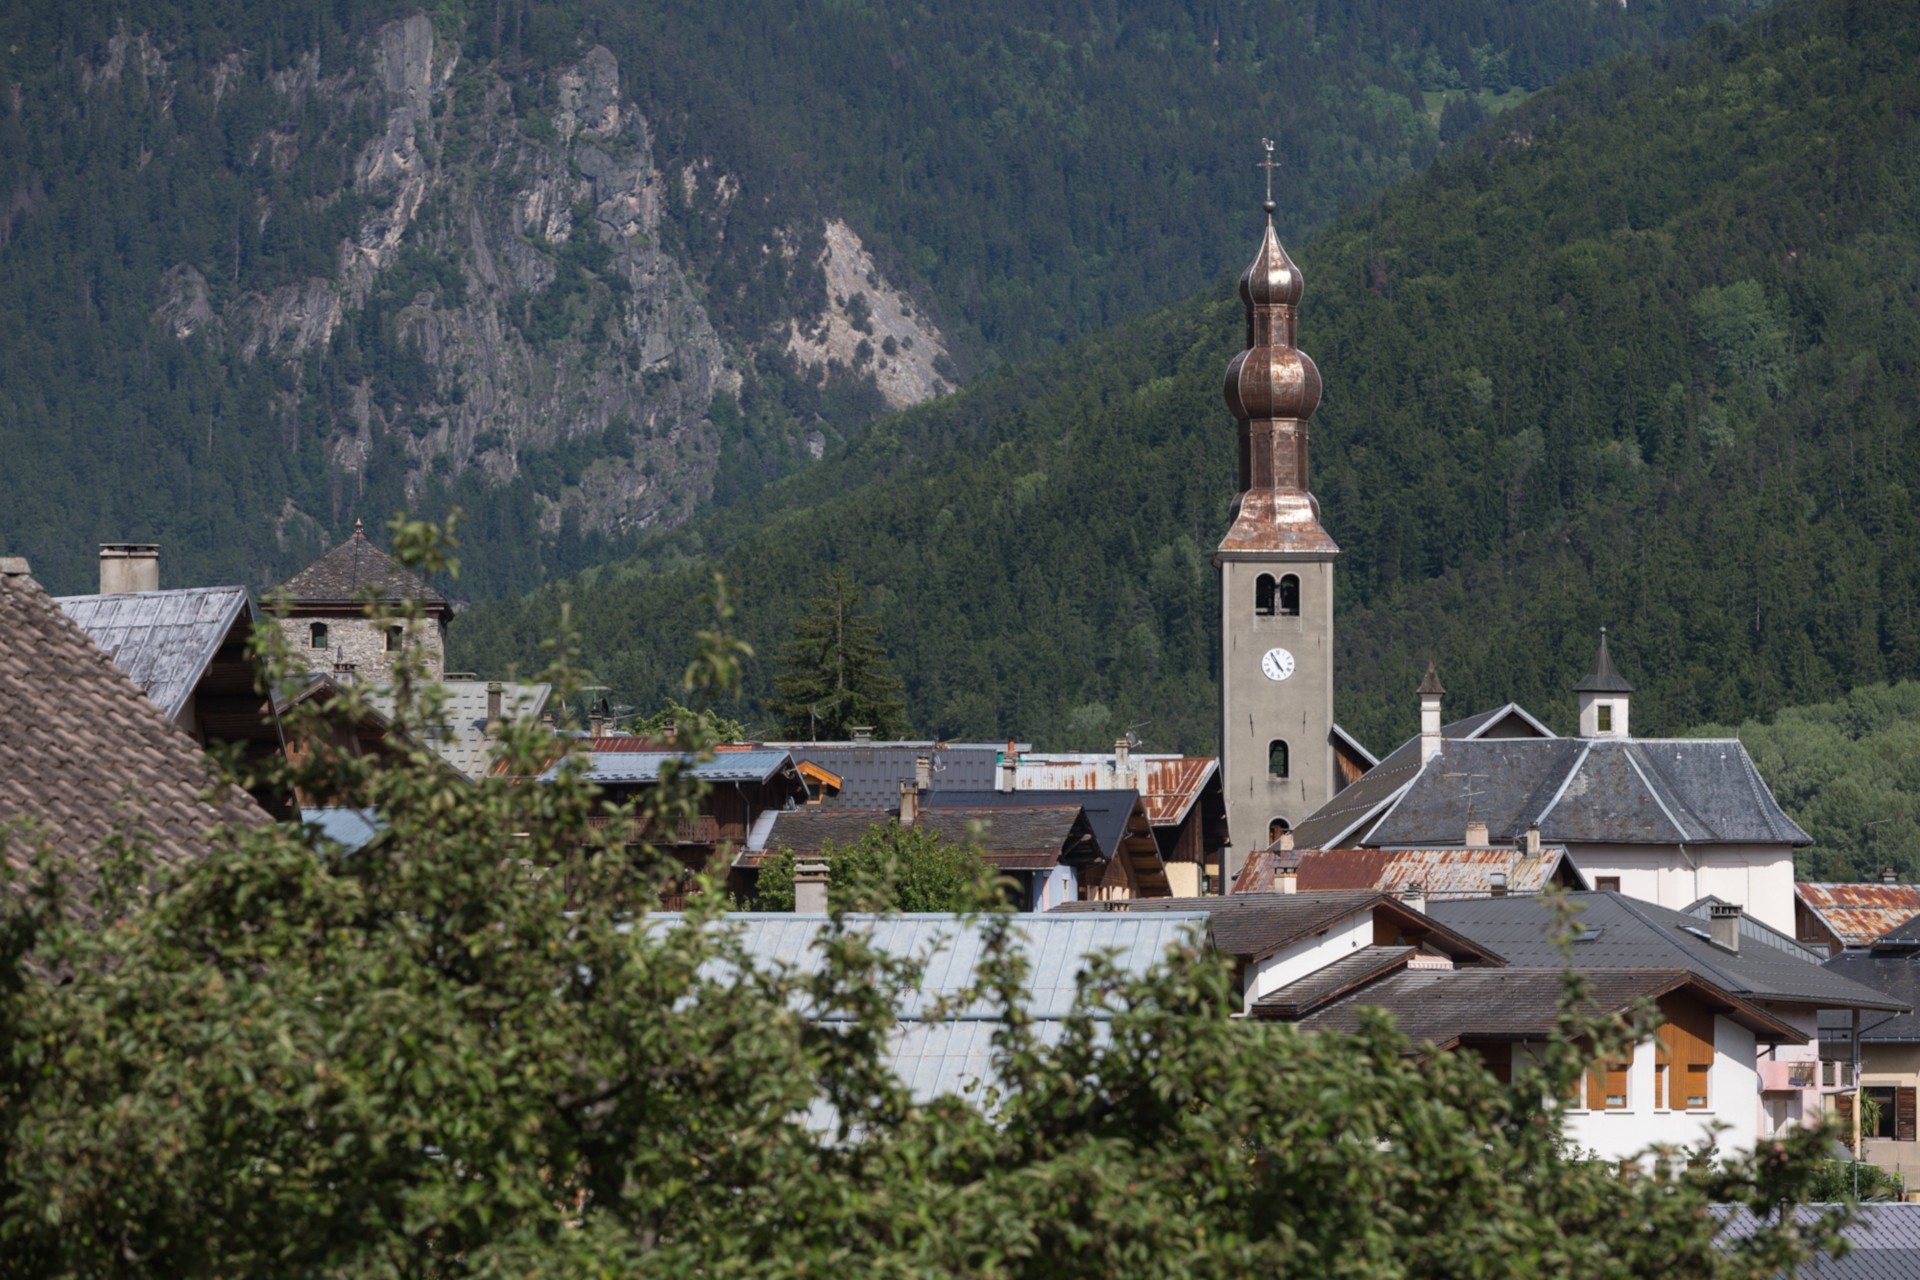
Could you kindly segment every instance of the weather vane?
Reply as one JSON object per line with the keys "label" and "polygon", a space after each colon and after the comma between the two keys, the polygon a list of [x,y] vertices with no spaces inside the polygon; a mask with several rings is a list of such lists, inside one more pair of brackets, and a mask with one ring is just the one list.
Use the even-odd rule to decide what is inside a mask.
{"label": "weather vane", "polygon": [[1266,159],[1255,166],[1266,170],[1266,196],[1267,212],[1272,212],[1273,205],[1272,178],[1273,170],[1280,166],[1275,158],[1276,143],[1271,139],[1263,137],[1262,141],[1266,154]]}

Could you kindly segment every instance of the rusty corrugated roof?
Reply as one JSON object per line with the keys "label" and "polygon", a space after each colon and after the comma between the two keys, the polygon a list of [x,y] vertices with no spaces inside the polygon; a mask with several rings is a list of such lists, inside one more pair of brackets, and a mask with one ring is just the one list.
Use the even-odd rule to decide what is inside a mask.
{"label": "rusty corrugated roof", "polygon": [[1252,857],[1236,879],[1234,893],[1270,891],[1276,864],[1289,859],[1296,867],[1300,892],[1318,892],[1360,889],[1396,892],[1418,883],[1429,899],[1490,896],[1493,873],[1505,873],[1508,893],[1537,893],[1551,883],[1564,862],[1584,888],[1585,880],[1567,859],[1564,847],[1544,847],[1537,856],[1510,847],[1409,849],[1347,849],[1261,850]]}
{"label": "rusty corrugated roof", "polygon": [[1149,822],[1156,826],[1179,825],[1218,769],[1218,758],[1159,755],[1135,755],[1131,757],[1132,781],[1119,780],[1113,754],[1023,756],[1018,762],[1017,785],[1021,790],[1101,790],[1132,786],[1141,793]]}
{"label": "rusty corrugated roof", "polygon": [[1845,948],[1866,948],[1888,931],[1904,924],[1920,912],[1920,885],[1877,882],[1857,883],[1833,883],[1801,882],[1795,886],[1798,899],[1831,930]]}

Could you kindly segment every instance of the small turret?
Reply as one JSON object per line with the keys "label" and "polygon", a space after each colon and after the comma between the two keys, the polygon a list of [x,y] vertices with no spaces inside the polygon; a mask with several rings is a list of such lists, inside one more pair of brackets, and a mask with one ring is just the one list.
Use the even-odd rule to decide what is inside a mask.
{"label": "small turret", "polygon": [[1606,628],[1602,626],[1599,644],[1591,670],[1574,688],[1578,698],[1580,734],[1582,738],[1625,738],[1630,736],[1629,722],[1630,696],[1634,688],[1620,673],[1612,661],[1608,646]]}

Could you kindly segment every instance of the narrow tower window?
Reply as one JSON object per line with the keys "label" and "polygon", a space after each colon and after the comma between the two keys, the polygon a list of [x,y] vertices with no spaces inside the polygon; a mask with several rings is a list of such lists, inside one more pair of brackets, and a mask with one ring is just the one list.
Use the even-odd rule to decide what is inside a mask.
{"label": "narrow tower window", "polygon": [[1256,581],[1256,603],[1255,612],[1256,616],[1273,616],[1276,611],[1276,582],[1270,574],[1260,574]]}
{"label": "narrow tower window", "polygon": [[397,625],[387,628],[385,646],[387,652],[396,652],[402,649],[404,641],[404,628]]}
{"label": "narrow tower window", "polygon": [[1297,575],[1287,574],[1280,579],[1278,586],[1278,614],[1285,616],[1300,616],[1300,583]]}
{"label": "narrow tower window", "polygon": [[1269,745],[1269,776],[1275,779],[1287,779],[1290,775],[1290,756],[1288,744],[1283,740],[1272,740]]}
{"label": "narrow tower window", "polygon": [[1285,818],[1275,817],[1268,824],[1268,843],[1270,847],[1279,843],[1282,837],[1290,831],[1290,825]]}
{"label": "narrow tower window", "polygon": [[328,626],[324,623],[314,623],[310,625],[309,636],[309,648],[323,650],[328,647]]}
{"label": "narrow tower window", "polygon": [[1600,703],[1597,708],[1597,727],[1599,732],[1606,733],[1611,732],[1613,728],[1613,706],[1608,703]]}

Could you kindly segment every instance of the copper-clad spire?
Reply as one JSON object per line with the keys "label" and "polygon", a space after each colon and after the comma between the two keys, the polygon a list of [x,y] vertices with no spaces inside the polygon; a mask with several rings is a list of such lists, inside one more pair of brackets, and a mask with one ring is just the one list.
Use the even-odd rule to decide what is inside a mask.
{"label": "copper-clad spire", "polygon": [[1264,202],[1265,226],[1259,251],[1240,279],[1239,290],[1245,308],[1247,349],[1233,358],[1226,371],[1224,394],[1227,407],[1239,423],[1239,485],[1242,495],[1235,523],[1221,550],[1278,551],[1338,551],[1318,523],[1318,509],[1308,489],[1308,421],[1322,399],[1321,377],[1312,360],[1296,347],[1297,309],[1304,289],[1301,274],[1278,240],[1271,218],[1276,206],[1272,198],[1273,143],[1267,142],[1268,199]]}

